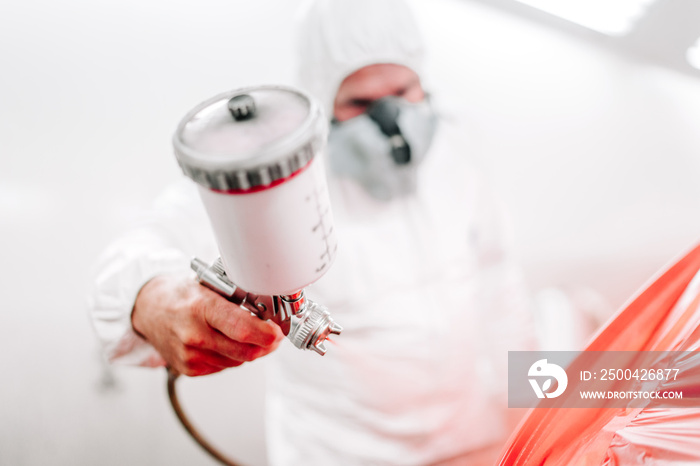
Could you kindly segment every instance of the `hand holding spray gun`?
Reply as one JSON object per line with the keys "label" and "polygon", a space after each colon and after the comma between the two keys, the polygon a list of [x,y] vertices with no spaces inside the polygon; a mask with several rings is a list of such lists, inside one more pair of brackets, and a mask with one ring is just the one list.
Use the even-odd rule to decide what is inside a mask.
{"label": "hand holding spray gun", "polygon": [[300,349],[311,349],[323,356],[326,352],[324,342],[330,334],[340,335],[342,327],[335,323],[325,307],[312,301],[306,299],[303,290],[291,295],[281,296],[257,295],[241,290],[227,278],[220,259],[210,266],[199,259],[194,258],[191,263],[191,267],[197,274],[198,281],[203,285],[217,292],[231,302],[245,308],[263,320],[270,320],[277,324],[296,347]]}
{"label": "hand holding spray gun", "polygon": [[[180,123],[173,138],[175,153],[183,172],[196,182],[215,235],[221,256],[212,266],[196,258],[191,263],[199,282],[262,319],[276,323],[297,348],[313,350],[322,355],[326,352],[324,342],[330,334],[340,334],[342,327],[335,323],[325,307],[305,298],[304,288],[324,275],[333,261],[337,247],[322,158],[327,136],[327,122],[315,100],[291,87],[261,86],[221,94],[202,103],[189,112]],[[198,435],[181,411],[175,392],[176,372],[170,371],[168,388],[173,406],[185,427],[206,450],[222,462],[232,464]]]}

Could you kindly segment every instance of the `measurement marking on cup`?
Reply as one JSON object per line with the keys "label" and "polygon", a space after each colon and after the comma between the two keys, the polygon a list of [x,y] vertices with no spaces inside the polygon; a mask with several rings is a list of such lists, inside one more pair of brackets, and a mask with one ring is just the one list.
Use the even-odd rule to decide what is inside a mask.
{"label": "measurement marking on cup", "polygon": [[328,229],[326,223],[326,219],[331,210],[329,205],[322,206],[320,201],[323,197],[324,193],[319,190],[315,190],[306,200],[309,201],[314,201],[319,220],[317,224],[312,227],[312,232],[316,233],[320,228],[321,232],[321,237],[324,243],[324,251],[319,257],[322,262],[320,266],[316,268],[316,272],[320,272],[326,268],[330,262],[332,255],[337,251],[337,243],[331,246],[328,239],[332,238],[333,228],[332,224]]}
{"label": "measurement marking on cup", "polygon": [[[330,207],[327,207],[324,212],[319,212],[319,216],[320,220],[318,224],[313,227],[312,231],[315,232],[320,227],[325,226],[324,221],[325,218],[330,211]],[[319,207],[320,207],[318,203],[318,195],[316,195],[317,201],[317,211]],[[331,230],[332,232],[332,227]]]}
{"label": "measurement marking on cup", "polygon": [[[331,237],[334,231],[334,229],[332,225],[331,227],[327,233],[323,235],[324,240],[326,240],[330,237]],[[336,247],[337,249],[337,244]]]}

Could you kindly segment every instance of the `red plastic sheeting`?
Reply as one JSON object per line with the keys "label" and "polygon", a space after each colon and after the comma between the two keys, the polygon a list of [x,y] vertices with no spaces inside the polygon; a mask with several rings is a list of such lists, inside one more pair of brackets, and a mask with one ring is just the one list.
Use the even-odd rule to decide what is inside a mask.
{"label": "red plastic sheeting", "polygon": [[[500,459],[500,465],[643,465],[700,464],[700,353],[688,353],[675,362],[684,375],[676,380],[663,383],[661,389],[684,389],[684,407],[658,407],[653,400],[643,408],[535,408],[530,410],[510,439]],[[681,259],[659,275],[603,328],[585,350],[593,351],[700,351],[700,243]],[[576,388],[576,381],[570,381],[570,387]]]}

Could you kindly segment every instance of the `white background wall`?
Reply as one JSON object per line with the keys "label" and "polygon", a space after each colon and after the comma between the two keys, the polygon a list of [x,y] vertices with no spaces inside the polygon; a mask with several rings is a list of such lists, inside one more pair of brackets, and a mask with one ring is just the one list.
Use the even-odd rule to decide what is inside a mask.
{"label": "white background wall", "polygon": [[[179,176],[169,142],[177,121],[193,105],[217,92],[248,84],[293,81],[293,20],[300,0],[158,1],[29,1],[0,3],[0,253],[4,267],[0,273],[0,464],[122,465],[127,464],[212,464],[177,425],[165,397],[164,371],[128,368],[104,369],[86,314],[85,298],[90,285],[90,269],[101,249],[127,226],[164,186]],[[599,46],[468,0],[414,1],[432,54],[427,80],[446,114],[464,124],[465,153],[488,173],[512,211],[516,245],[532,288],[565,284],[592,286],[616,308],[661,266],[695,240],[700,232],[700,131],[700,80],[612,53]],[[249,464],[263,464],[261,402],[264,377],[262,361],[222,375],[182,382],[183,404],[213,440]]]}

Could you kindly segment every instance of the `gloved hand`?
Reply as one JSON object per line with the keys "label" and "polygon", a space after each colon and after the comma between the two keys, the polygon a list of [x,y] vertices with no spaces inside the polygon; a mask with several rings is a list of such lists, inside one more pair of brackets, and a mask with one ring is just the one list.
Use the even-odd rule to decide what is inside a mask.
{"label": "gloved hand", "polygon": [[214,373],[229,367],[235,367],[266,355],[275,350],[284,337],[280,328],[272,322],[261,320],[246,310],[228,301],[215,292],[201,285],[188,276],[160,276],[152,279],[142,287],[137,297],[132,314],[133,329],[153,345],[170,367],[182,374],[190,376],[199,376]]}

